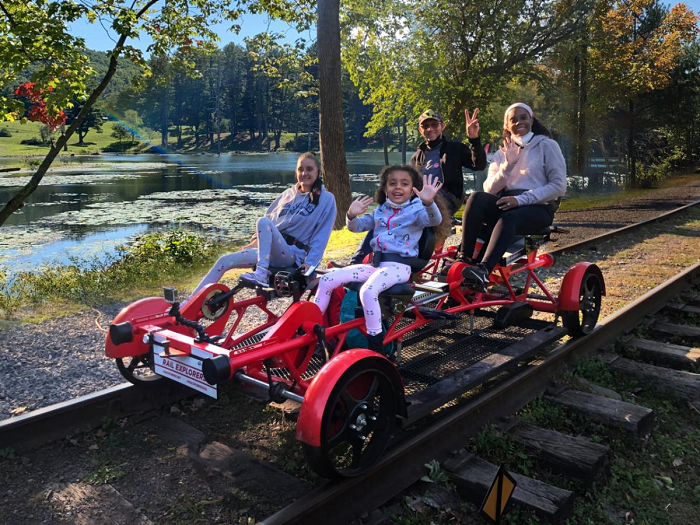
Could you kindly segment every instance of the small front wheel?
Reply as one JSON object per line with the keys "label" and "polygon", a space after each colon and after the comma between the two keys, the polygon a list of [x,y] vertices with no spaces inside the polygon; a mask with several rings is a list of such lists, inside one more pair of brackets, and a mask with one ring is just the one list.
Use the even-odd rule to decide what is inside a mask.
{"label": "small front wheel", "polygon": [[115,360],[118,368],[123,377],[128,381],[133,384],[140,387],[155,387],[161,385],[163,377],[154,373],[152,369],[152,351],[148,353],[126,358],[116,358]]}
{"label": "small front wheel", "polygon": [[325,406],[321,426],[321,447],[304,444],[305,454],[310,465],[317,474],[326,477],[355,477],[365,472],[378,461],[389,442],[396,422],[398,395],[394,390],[392,382],[384,372],[367,363],[360,361],[343,374],[334,388]]}
{"label": "small front wheel", "polygon": [[571,337],[577,337],[588,334],[593,331],[597,323],[600,314],[603,286],[599,275],[593,272],[585,273],[581,282],[579,294],[579,306],[578,310],[572,311],[561,311],[564,326]]}

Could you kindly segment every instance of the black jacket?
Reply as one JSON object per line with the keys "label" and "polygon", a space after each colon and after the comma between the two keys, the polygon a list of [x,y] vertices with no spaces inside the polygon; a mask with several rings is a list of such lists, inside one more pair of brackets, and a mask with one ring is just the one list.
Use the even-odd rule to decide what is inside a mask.
{"label": "black jacket", "polygon": [[[440,149],[440,156],[445,190],[454,196],[461,202],[464,196],[462,166],[476,171],[483,170],[486,166],[486,154],[480,142],[480,138],[469,139],[469,145],[456,141],[452,141],[445,139],[443,134],[443,139]],[[425,151],[427,147],[427,142],[423,141],[411,158],[410,163],[420,171],[425,163]]]}

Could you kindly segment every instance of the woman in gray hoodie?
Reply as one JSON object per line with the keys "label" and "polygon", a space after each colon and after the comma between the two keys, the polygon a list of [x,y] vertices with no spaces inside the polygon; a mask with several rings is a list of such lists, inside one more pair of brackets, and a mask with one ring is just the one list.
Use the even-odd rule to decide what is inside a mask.
{"label": "woman in gray hoodie", "polygon": [[[560,147],[552,138],[548,130],[535,118],[532,109],[524,103],[514,103],[504,112],[503,143],[489,167],[488,177],[484,185],[484,192],[473,192],[467,201],[463,217],[461,260],[473,265],[463,271],[465,282],[479,291],[485,291],[489,282],[489,275],[517,235],[536,234],[551,224],[560,198],[566,191],[566,165]],[[485,249],[472,260],[476,241],[484,226],[492,232]]]}
{"label": "woman in gray hoodie", "polygon": [[201,290],[205,285],[219,281],[225,272],[233,268],[248,268],[256,266],[256,271],[241,274],[241,280],[253,285],[269,286],[270,266],[286,267],[291,266],[301,266],[306,270],[317,266],[321,260],[330,236],[336,215],[336,205],[334,196],[323,187],[320,175],[320,164],[318,159],[311,151],[301,155],[297,160],[296,173],[297,183],[280,194],[269,207],[264,216],[256,221],[256,234],[250,243],[237,252],[222,256],[194,290],[192,296]]}

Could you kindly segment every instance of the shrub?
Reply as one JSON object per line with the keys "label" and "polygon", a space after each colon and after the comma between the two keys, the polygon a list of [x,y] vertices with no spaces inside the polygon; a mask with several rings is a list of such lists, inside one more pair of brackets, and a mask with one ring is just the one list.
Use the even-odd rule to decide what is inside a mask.
{"label": "shrub", "polygon": [[11,137],[12,135],[11,131],[7,128],[0,128],[0,137]]}
{"label": "shrub", "polygon": [[24,304],[41,304],[59,300],[74,301],[90,305],[103,303],[117,298],[124,290],[154,286],[162,282],[188,276],[192,268],[206,264],[218,254],[220,246],[193,233],[182,230],[153,233],[141,237],[132,247],[120,246],[112,260],[86,260],[72,259],[70,264],[63,265],[53,264],[32,272],[18,272],[9,279],[6,273],[0,270],[0,310],[7,315]]}

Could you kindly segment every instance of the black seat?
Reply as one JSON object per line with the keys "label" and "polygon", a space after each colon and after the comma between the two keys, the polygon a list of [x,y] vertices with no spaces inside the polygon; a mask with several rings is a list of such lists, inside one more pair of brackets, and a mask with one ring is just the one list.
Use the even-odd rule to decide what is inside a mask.
{"label": "black seat", "polygon": [[508,266],[542,244],[549,240],[551,232],[551,226],[548,226],[536,234],[530,234],[523,236],[517,236],[508,248],[502,257],[500,263],[501,266]]}

